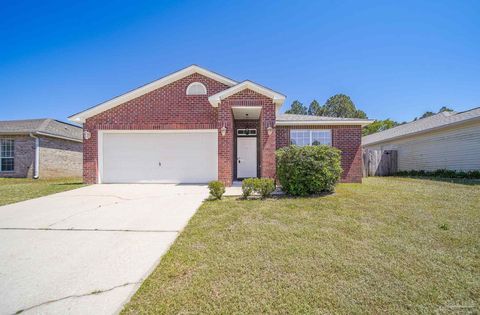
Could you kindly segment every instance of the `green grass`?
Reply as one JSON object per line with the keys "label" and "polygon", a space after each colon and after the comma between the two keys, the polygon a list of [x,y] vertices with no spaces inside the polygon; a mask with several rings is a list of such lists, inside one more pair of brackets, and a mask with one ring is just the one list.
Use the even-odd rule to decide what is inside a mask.
{"label": "green grass", "polygon": [[402,178],[367,178],[363,184],[340,184],[335,194],[317,198],[288,198],[244,201],[232,198],[204,203],[154,271],[123,310],[123,314],[149,313],[156,314],[242,313],[247,314],[270,313],[471,313],[479,312],[480,290],[480,187],[425,180]]}
{"label": "green grass", "polygon": [[83,186],[81,179],[77,178],[47,179],[36,179],[38,180],[21,178],[0,178],[0,206],[21,201],[39,197],[51,194],[78,188]]}

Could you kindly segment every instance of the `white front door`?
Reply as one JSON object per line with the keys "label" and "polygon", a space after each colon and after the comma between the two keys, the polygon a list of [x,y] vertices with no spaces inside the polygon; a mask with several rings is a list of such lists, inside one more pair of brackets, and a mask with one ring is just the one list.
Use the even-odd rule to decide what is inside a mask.
{"label": "white front door", "polygon": [[237,137],[237,178],[242,178],[257,177],[257,137]]}

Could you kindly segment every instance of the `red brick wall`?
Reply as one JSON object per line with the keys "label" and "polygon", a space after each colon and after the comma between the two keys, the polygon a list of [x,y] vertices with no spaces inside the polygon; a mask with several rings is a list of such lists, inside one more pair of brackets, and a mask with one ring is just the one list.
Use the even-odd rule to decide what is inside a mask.
{"label": "red brick wall", "polygon": [[274,126],[275,118],[275,105],[271,99],[248,89],[246,89],[223,100],[219,106],[218,122],[219,130],[222,126],[226,126],[227,131],[224,137],[219,133],[219,180],[223,181],[226,185],[231,185],[234,175],[234,126],[233,114],[231,108],[234,106],[262,106],[262,110],[259,123],[259,133],[258,138],[260,142],[260,177],[275,177],[275,150],[276,142],[275,131],[269,136],[266,129],[268,125]]}
{"label": "red brick wall", "polygon": [[[218,109],[213,107],[208,101],[208,97],[228,88],[228,86],[196,73],[179,80],[94,116],[87,119],[83,128],[91,133],[91,138],[84,141],[84,170],[83,175],[85,183],[96,183],[98,171],[97,131],[104,129],[149,130],[162,129],[217,129],[218,115]],[[186,95],[186,87],[193,82],[201,82],[207,87],[207,95]]]}
{"label": "red brick wall", "polygon": [[332,145],[342,151],[342,158],[341,162],[343,170],[341,181],[344,182],[362,182],[361,132],[361,126],[277,126],[276,131],[277,136],[276,138],[277,148],[281,148],[290,144],[290,129],[332,129]]}

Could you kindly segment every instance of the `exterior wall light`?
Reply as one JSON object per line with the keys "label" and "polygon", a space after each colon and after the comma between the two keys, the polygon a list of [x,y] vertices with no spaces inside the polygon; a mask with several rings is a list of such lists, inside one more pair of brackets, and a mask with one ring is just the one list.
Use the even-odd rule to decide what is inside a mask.
{"label": "exterior wall light", "polygon": [[90,132],[85,130],[83,133],[84,140],[85,139],[87,140],[91,138],[91,134]]}
{"label": "exterior wall light", "polygon": [[225,123],[221,129],[220,129],[222,137],[223,136],[225,136],[227,129],[225,125]]}
{"label": "exterior wall light", "polygon": [[273,131],[273,127],[269,126],[267,129],[267,132],[269,136],[272,135]]}

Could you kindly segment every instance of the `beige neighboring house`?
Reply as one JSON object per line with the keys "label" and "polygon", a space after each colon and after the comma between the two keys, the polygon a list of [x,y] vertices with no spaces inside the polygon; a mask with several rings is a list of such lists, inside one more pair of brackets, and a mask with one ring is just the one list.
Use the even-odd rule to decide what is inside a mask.
{"label": "beige neighboring house", "polygon": [[82,144],[82,128],[53,119],[32,119],[28,120],[0,121],[0,177],[37,178],[76,177],[82,176],[83,163]]}
{"label": "beige neighboring house", "polygon": [[363,137],[362,144],[363,149],[397,150],[398,154],[398,171],[418,170],[433,171],[439,169],[446,169],[462,171],[475,170],[480,170],[480,107],[462,112],[442,112],[427,118],[421,119],[380,132]]}

